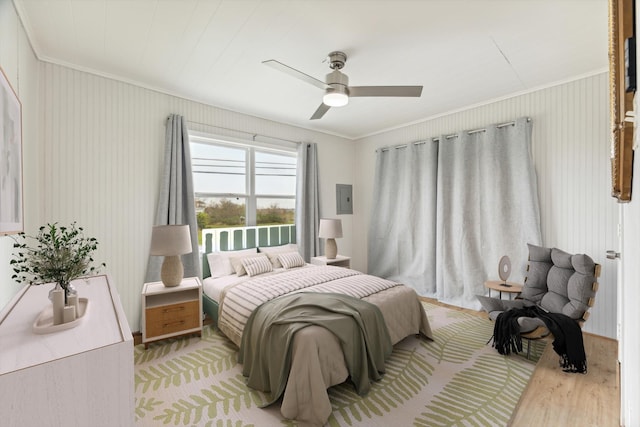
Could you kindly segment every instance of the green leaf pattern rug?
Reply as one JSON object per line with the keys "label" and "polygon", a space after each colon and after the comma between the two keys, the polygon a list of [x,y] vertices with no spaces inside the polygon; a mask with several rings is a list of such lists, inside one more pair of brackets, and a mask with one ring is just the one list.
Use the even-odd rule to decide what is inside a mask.
{"label": "green leaf pattern rug", "polygon": [[[502,426],[506,425],[533,371],[536,361],[544,348],[544,342],[533,342],[531,361],[520,355],[501,356],[487,342],[492,334],[493,324],[489,319],[423,302],[434,334],[434,341],[428,341],[411,336],[397,344],[386,366],[386,372],[382,380],[374,384],[366,397],[359,397],[350,383],[332,387],[329,392],[334,411],[328,422],[328,426]],[[221,333],[210,327],[204,327],[203,336],[164,341],[150,345],[146,351],[142,344],[135,347],[136,426],[193,426],[244,427],[297,426],[296,422],[282,419],[278,404],[263,409],[258,407],[264,400],[263,394],[248,388],[236,361],[237,350]]]}

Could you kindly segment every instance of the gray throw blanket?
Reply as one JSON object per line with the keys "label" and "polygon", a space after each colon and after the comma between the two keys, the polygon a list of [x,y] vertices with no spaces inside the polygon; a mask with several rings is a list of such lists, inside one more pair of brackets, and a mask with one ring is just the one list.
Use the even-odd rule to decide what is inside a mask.
{"label": "gray throw blanket", "polygon": [[270,393],[270,400],[264,406],[274,403],[284,391],[291,365],[291,342],[296,331],[311,325],[321,326],[329,330],[339,339],[351,379],[360,395],[366,394],[370,387],[370,380],[379,380],[385,369],[385,361],[393,350],[387,327],[378,307],[360,299],[340,294],[326,293],[297,293],[280,297],[263,304],[252,313],[244,329],[238,359],[243,365],[243,375],[248,377],[248,387]]}

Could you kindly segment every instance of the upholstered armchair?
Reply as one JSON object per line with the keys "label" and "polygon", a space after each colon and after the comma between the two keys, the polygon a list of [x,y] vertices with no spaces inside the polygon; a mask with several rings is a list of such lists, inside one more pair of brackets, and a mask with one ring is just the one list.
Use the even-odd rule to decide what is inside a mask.
{"label": "upholstered armchair", "polygon": [[[573,255],[556,248],[546,248],[529,244],[529,263],[527,269],[527,276],[521,293],[514,301],[478,296],[479,301],[492,320],[496,320],[501,313],[512,308],[519,308],[536,306],[546,312],[563,314],[576,321],[581,327],[589,316],[589,308],[593,306],[598,285],[597,278],[600,274],[600,265],[595,263],[590,257],[584,254],[577,254]],[[550,334],[543,320],[537,317],[518,317],[517,321],[520,329],[520,336],[527,340],[527,358],[530,352],[530,340],[544,338]]]}

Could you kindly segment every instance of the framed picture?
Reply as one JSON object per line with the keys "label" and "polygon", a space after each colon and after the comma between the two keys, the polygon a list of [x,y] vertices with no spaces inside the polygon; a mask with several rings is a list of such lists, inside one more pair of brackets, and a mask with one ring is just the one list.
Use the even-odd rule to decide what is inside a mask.
{"label": "framed picture", "polygon": [[0,67],[0,235],[18,233],[24,231],[23,216],[23,194],[22,171],[22,127],[21,104],[4,71]]}
{"label": "framed picture", "polygon": [[635,27],[635,0],[609,0],[609,66],[611,145],[611,195],[620,202],[627,202],[631,201],[632,185],[633,159],[634,154],[633,149],[634,131],[632,118],[627,118],[627,113],[633,111],[633,99],[636,88]]}

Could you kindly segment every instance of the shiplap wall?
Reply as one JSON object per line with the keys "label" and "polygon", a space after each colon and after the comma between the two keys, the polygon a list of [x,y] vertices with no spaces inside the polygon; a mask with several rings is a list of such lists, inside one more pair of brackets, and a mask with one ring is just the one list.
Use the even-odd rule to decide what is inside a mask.
{"label": "shiplap wall", "polygon": [[[586,330],[615,338],[616,265],[605,261],[604,250],[616,247],[617,206],[609,194],[607,74],[602,74],[451,114],[353,142],[331,136],[223,110],[52,64],[37,62],[10,0],[0,0],[0,64],[16,89],[23,104],[23,134],[25,226],[30,233],[46,221],[77,221],[101,242],[98,258],[108,263],[107,272],[113,276],[120,293],[132,330],[139,330],[140,304],[139,293],[142,286],[162,160],[165,118],[170,113],[182,114],[192,121],[296,140],[319,142],[321,215],[333,216],[335,212],[335,183],[354,184],[354,215],[342,215],[344,236],[339,243],[341,253],[353,256],[353,267],[366,271],[366,238],[371,202],[375,147],[402,143],[527,116],[534,119],[533,151],[538,177],[544,243],[571,251],[588,253],[603,265],[600,290]],[[10,279],[11,238],[0,236],[0,308],[18,288]],[[197,130],[242,137],[240,133],[228,133],[216,128],[191,126]]]}
{"label": "shiplap wall", "polygon": [[[206,124],[189,126],[195,130],[246,139],[247,133],[226,131],[216,126],[296,141],[318,142],[320,185],[320,215],[335,216],[335,183],[353,184],[353,142],[344,139],[221,109],[54,64],[38,61],[11,0],[0,0],[0,64],[23,103],[23,152],[25,231],[32,235],[45,222],[69,223],[76,220],[85,230],[86,234],[98,238],[100,243],[96,259],[107,263],[106,272],[111,275],[117,287],[132,330],[140,330],[140,291],[143,285],[160,177],[166,119],[169,113],[183,114],[189,121]],[[11,237],[0,236],[0,310],[22,286],[13,282],[9,264],[13,250]],[[343,216],[344,237],[339,245],[344,254],[352,254],[351,216]],[[257,137],[266,143],[274,139]]]}
{"label": "shiplap wall", "polygon": [[[533,121],[533,145],[532,152],[537,175],[541,212],[541,225],[544,245],[557,247],[572,253],[587,253],[603,266],[595,307],[591,311],[591,317],[585,326],[585,330],[608,337],[616,338],[616,265],[605,259],[605,250],[617,248],[618,204],[610,197],[608,78],[607,72],[516,96],[364,138],[357,141],[356,168],[354,223],[354,247],[366,248],[375,164],[375,149],[380,146],[400,144],[463,130],[481,128],[489,124],[507,122],[521,116],[531,117]],[[366,271],[366,252],[359,252],[351,265]]]}
{"label": "shiplap wall", "polygon": [[[38,61],[33,52],[25,32],[10,0],[0,0],[0,65],[21,102],[22,106],[22,114],[23,158],[34,158],[34,162],[23,162],[23,199],[24,221],[26,225],[39,223],[41,221],[39,184],[42,165],[37,155],[40,149],[39,143],[38,108]],[[9,264],[12,254],[14,241],[8,236],[0,236],[0,309],[13,297],[22,286],[11,279],[12,271]]]}
{"label": "shiplap wall", "polygon": [[[41,62],[41,133],[44,164],[41,185],[43,219],[47,221],[77,222],[85,228],[86,234],[96,237],[100,243],[96,259],[107,263],[106,271],[113,276],[132,330],[140,330],[140,293],[144,279],[161,172],[166,119],[169,113],[182,114],[189,121],[206,125],[189,124],[190,129],[246,139],[246,134],[226,131],[216,126],[296,141],[318,142],[321,203],[321,214],[328,216],[335,212],[335,183],[353,183],[353,169],[354,143],[344,139],[221,109],[54,64]],[[351,254],[351,220],[344,218],[345,236],[340,248]]]}

